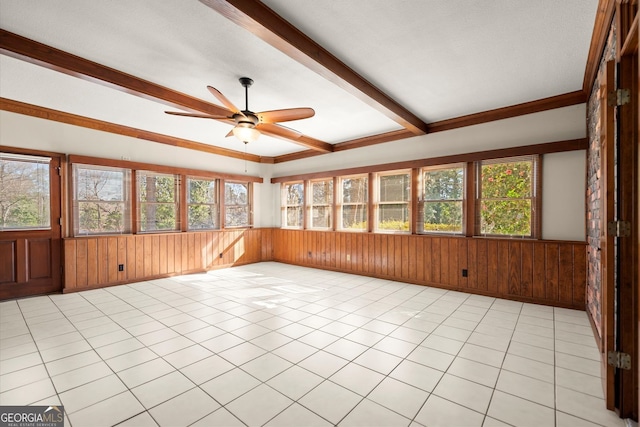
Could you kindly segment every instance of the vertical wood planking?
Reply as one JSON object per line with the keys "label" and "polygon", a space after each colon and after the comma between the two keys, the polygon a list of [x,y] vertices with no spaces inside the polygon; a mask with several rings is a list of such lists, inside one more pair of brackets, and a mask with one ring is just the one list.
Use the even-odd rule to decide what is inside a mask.
{"label": "vertical wood planking", "polygon": [[559,260],[558,283],[559,302],[570,304],[573,302],[573,272],[574,268],[573,255],[573,249],[571,245],[565,244],[561,244],[558,246],[559,254],[558,253]]}
{"label": "vertical wood planking", "polygon": [[107,238],[97,240],[98,262],[98,284],[104,284],[109,283],[108,274],[108,238]]}
{"label": "vertical wood planking", "polygon": [[422,256],[420,257],[420,261],[423,265],[423,283],[427,284],[432,282],[432,275],[433,271],[432,262],[432,239],[420,239],[422,242]]}
{"label": "vertical wood planking", "polygon": [[533,255],[534,247],[533,243],[526,242],[522,244],[521,251],[521,259],[522,261],[521,266],[520,295],[526,297],[533,297],[533,259],[534,261]]}
{"label": "vertical wood planking", "polygon": [[[116,268],[117,274],[117,278],[118,282],[123,282],[127,280],[127,237],[123,236],[119,236],[117,239],[117,264]],[[123,271],[119,271],[119,267],[121,264],[123,267]]]}
{"label": "vertical wood planking", "polygon": [[74,289],[77,287],[76,264],[76,256],[77,240],[65,240],[63,245],[64,249],[64,277],[65,283],[64,285],[65,289]]}
{"label": "vertical wood planking", "polygon": [[441,251],[441,238],[431,238],[432,243],[431,252],[431,269],[432,267],[431,282],[434,283],[444,283],[441,280],[441,267],[440,263]]}
{"label": "vertical wood planking", "polygon": [[533,289],[532,296],[535,298],[546,298],[546,257],[545,244],[536,242],[533,245]]}
{"label": "vertical wood planking", "polygon": [[[90,287],[96,286],[99,282],[98,281],[98,243],[97,239],[86,239],[87,245],[86,249],[87,251],[87,286]],[[76,240],[80,242],[80,239]]]}
{"label": "vertical wood planking", "polygon": [[573,305],[584,309],[586,301],[586,282],[587,272],[586,251],[586,247],[580,246],[574,246],[573,249],[574,264],[573,273]]}
{"label": "vertical wood planking", "polygon": [[478,241],[473,239],[464,239],[468,242],[467,259],[468,278],[466,284],[468,288],[473,289],[478,289],[478,257],[477,259],[478,251]]}
{"label": "vertical wood planking", "polygon": [[508,275],[509,271],[509,242],[501,240],[497,242],[497,248],[498,252],[497,255],[498,269],[497,273],[498,289],[498,293],[502,295],[507,295],[509,292],[509,283],[508,285],[509,277]]}
{"label": "vertical wood planking", "polygon": [[76,241],[76,264],[75,268],[76,276],[76,287],[80,288],[87,287],[88,283],[88,260],[87,239],[84,239]]}
{"label": "vertical wood planking", "polygon": [[498,287],[498,248],[497,241],[493,240],[486,240],[487,252],[487,290],[491,292],[496,294],[499,292]]}
{"label": "vertical wood planking", "polygon": [[546,250],[546,276],[545,297],[550,300],[557,301],[559,297],[558,281],[559,269],[559,244],[547,244],[545,248]]}
{"label": "vertical wood planking", "polygon": [[134,235],[136,248],[135,247],[136,267],[136,271],[135,275],[136,279],[141,279],[145,277],[144,264],[144,236],[136,235],[135,237]]}
{"label": "vertical wood planking", "polygon": [[413,281],[418,281],[417,260],[419,255],[417,251],[417,241],[415,236],[406,236],[408,245],[407,248],[407,252],[404,256],[408,261],[408,278]]}
{"label": "vertical wood planking", "polygon": [[[458,282],[458,286],[462,288],[469,288],[469,279],[468,275],[469,271],[469,240],[462,238],[457,238],[457,246],[458,260],[457,267],[454,273],[457,277]],[[462,277],[462,272],[463,268],[467,270],[467,277]]]}
{"label": "vertical wood planking", "polygon": [[522,257],[522,243],[517,241],[513,241],[508,243],[509,253],[508,261],[509,259],[508,276],[508,293],[512,295],[521,295],[521,279],[522,267],[521,263]]}

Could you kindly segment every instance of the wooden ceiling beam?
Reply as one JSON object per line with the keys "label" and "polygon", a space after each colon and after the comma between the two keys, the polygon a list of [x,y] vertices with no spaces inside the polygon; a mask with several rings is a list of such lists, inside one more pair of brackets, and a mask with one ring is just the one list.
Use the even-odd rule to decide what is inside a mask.
{"label": "wooden ceiling beam", "polygon": [[[229,116],[233,113],[225,108],[139,78],[52,47],[4,30],[0,28],[0,53],[79,78],[96,83],[130,94],[194,113]],[[326,152],[333,150],[333,146],[325,142],[303,135],[299,138],[286,140],[314,150],[318,150]]]}
{"label": "wooden ceiling beam", "polygon": [[274,157],[263,157],[193,141],[121,125],[99,120],[77,115],[22,102],[0,97],[0,110],[16,113],[86,128],[145,140],[167,145],[199,151],[222,156],[262,163],[274,163]]}
{"label": "wooden ceiling beam", "polygon": [[254,0],[199,0],[204,4],[238,25],[289,56],[360,99],[372,107],[380,111],[416,135],[424,134],[428,132],[426,123],[379,89],[340,60],[260,1]]}

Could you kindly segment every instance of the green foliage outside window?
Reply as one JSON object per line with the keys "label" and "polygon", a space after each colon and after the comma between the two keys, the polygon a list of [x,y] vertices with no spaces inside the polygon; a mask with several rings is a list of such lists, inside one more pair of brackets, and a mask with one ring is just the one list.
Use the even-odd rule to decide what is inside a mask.
{"label": "green foliage outside window", "polygon": [[50,208],[49,169],[48,158],[46,162],[37,160],[31,161],[27,159],[16,159],[6,158],[0,153],[0,230],[9,229],[48,228],[50,224]]}
{"label": "green foliage outside window", "polygon": [[127,170],[74,165],[74,174],[76,214],[76,234],[123,233],[129,231],[126,211],[128,207],[127,187],[130,172]]}
{"label": "green foliage outside window", "polygon": [[461,233],[463,230],[463,207],[464,185],[464,170],[461,166],[452,168],[440,169],[427,169],[423,171],[423,231],[428,232],[440,232]]}
{"label": "green foliage outside window", "polygon": [[178,178],[174,175],[165,175],[142,172],[138,172],[138,181],[139,217],[140,230],[144,232],[151,231],[166,231],[178,229],[178,209],[177,194]]}
{"label": "green foliage outside window", "polygon": [[219,208],[218,199],[217,180],[213,179],[200,179],[188,178],[188,225],[190,230],[194,230],[219,229]]}
{"label": "green foliage outside window", "polygon": [[367,214],[368,192],[368,177],[351,177],[351,178],[342,178],[342,229],[367,230]]}
{"label": "green foliage outside window", "polygon": [[481,187],[479,203],[480,219],[480,234],[494,235],[528,236],[532,234],[533,169],[533,160],[528,160],[499,163],[492,163],[482,164],[480,174]]}
{"label": "green foliage outside window", "polygon": [[225,182],[225,227],[246,227],[250,225],[249,185],[249,183],[243,183]]}
{"label": "green foliage outside window", "polygon": [[378,208],[377,229],[387,231],[410,231],[410,226],[409,205],[411,178],[409,173],[400,173],[391,175],[382,175],[378,177]]}
{"label": "green foliage outside window", "polygon": [[311,228],[327,228],[331,227],[332,221],[333,186],[333,179],[323,181],[311,182],[312,203],[311,210]]}

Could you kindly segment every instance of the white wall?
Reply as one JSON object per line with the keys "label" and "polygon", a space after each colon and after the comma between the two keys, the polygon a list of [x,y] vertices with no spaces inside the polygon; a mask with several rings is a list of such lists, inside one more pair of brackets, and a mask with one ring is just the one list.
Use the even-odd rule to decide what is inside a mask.
{"label": "white wall", "polygon": [[549,154],[545,155],[543,161],[542,186],[542,238],[547,239],[585,241],[586,237],[586,199],[586,150]]}
{"label": "white wall", "polygon": [[[254,185],[254,223],[256,227],[280,226],[280,199],[279,184],[270,184],[271,176],[282,176],[371,165],[534,144],[585,137],[585,105],[574,106],[443,132],[305,159],[272,165],[247,162],[247,175],[263,177],[264,183]],[[133,161],[238,174],[244,174],[245,162],[241,160],[194,151],[7,112],[0,111],[0,145],[13,146],[65,153],[116,159],[127,158]],[[585,152],[579,151],[546,155],[543,164],[543,192],[542,233],[544,239],[572,240],[585,241]]]}

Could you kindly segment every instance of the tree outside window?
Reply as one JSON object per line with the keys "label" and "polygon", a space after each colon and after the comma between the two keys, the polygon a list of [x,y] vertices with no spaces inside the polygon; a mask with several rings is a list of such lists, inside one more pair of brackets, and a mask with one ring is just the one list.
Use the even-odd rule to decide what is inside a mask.
{"label": "tree outside window", "polygon": [[367,212],[368,204],[368,176],[358,176],[356,177],[347,177],[341,178],[341,188],[342,198],[341,209],[342,213],[341,218],[341,229],[360,231],[367,231],[368,226],[367,222],[368,216]]}
{"label": "tree outside window", "polygon": [[50,188],[49,175],[50,171],[49,158],[4,153],[0,153],[0,230],[23,229],[37,229],[50,228]]}
{"label": "tree outside window", "polygon": [[139,204],[138,211],[139,230],[143,232],[162,231],[170,231],[179,230],[179,222],[178,218],[179,206],[178,200],[179,188],[179,177],[175,175],[162,174],[151,172],[137,171],[138,197]]}
{"label": "tree outside window", "polygon": [[250,183],[246,182],[242,183],[232,182],[225,182],[225,227],[247,227],[251,225],[250,218]]}
{"label": "tree outside window", "polygon": [[311,197],[311,204],[310,208],[311,216],[311,229],[330,229],[332,225],[333,185],[333,179],[326,179],[328,180],[314,181],[310,181]]}
{"label": "tree outside window", "polygon": [[484,235],[502,235],[524,237],[532,236],[535,200],[535,180],[537,156],[530,156],[522,158],[502,159],[494,161],[482,161],[479,166],[479,191],[478,200],[479,232]]}
{"label": "tree outside window", "polygon": [[73,168],[74,186],[74,226],[76,235],[108,233],[128,233],[130,229],[130,218],[129,213],[130,203],[129,196],[130,170],[125,169],[75,164]]}
{"label": "tree outside window", "polygon": [[187,183],[188,193],[187,197],[188,209],[188,230],[194,230],[219,229],[219,207],[218,180],[214,179],[187,178]]}
{"label": "tree outside window", "polygon": [[283,221],[285,227],[292,228],[302,228],[304,219],[303,218],[304,212],[303,208],[304,200],[304,182],[296,182],[294,183],[284,183],[282,186]]}
{"label": "tree outside window", "polygon": [[410,202],[411,172],[395,172],[388,174],[378,174],[377,177],[377,218],[376,229],[379,231],[401,231],[408,232],[410,229],[410,211],[409,206]]}
{"label": "tree outside window", "polygon": [[421,232],[463,233],[463,203],[465,183],[464,167],[461,165],[457,166],[451,165],[445,167],[423,168],[422,173],[422,200],[421,204],[422,216],[422,223]]}

